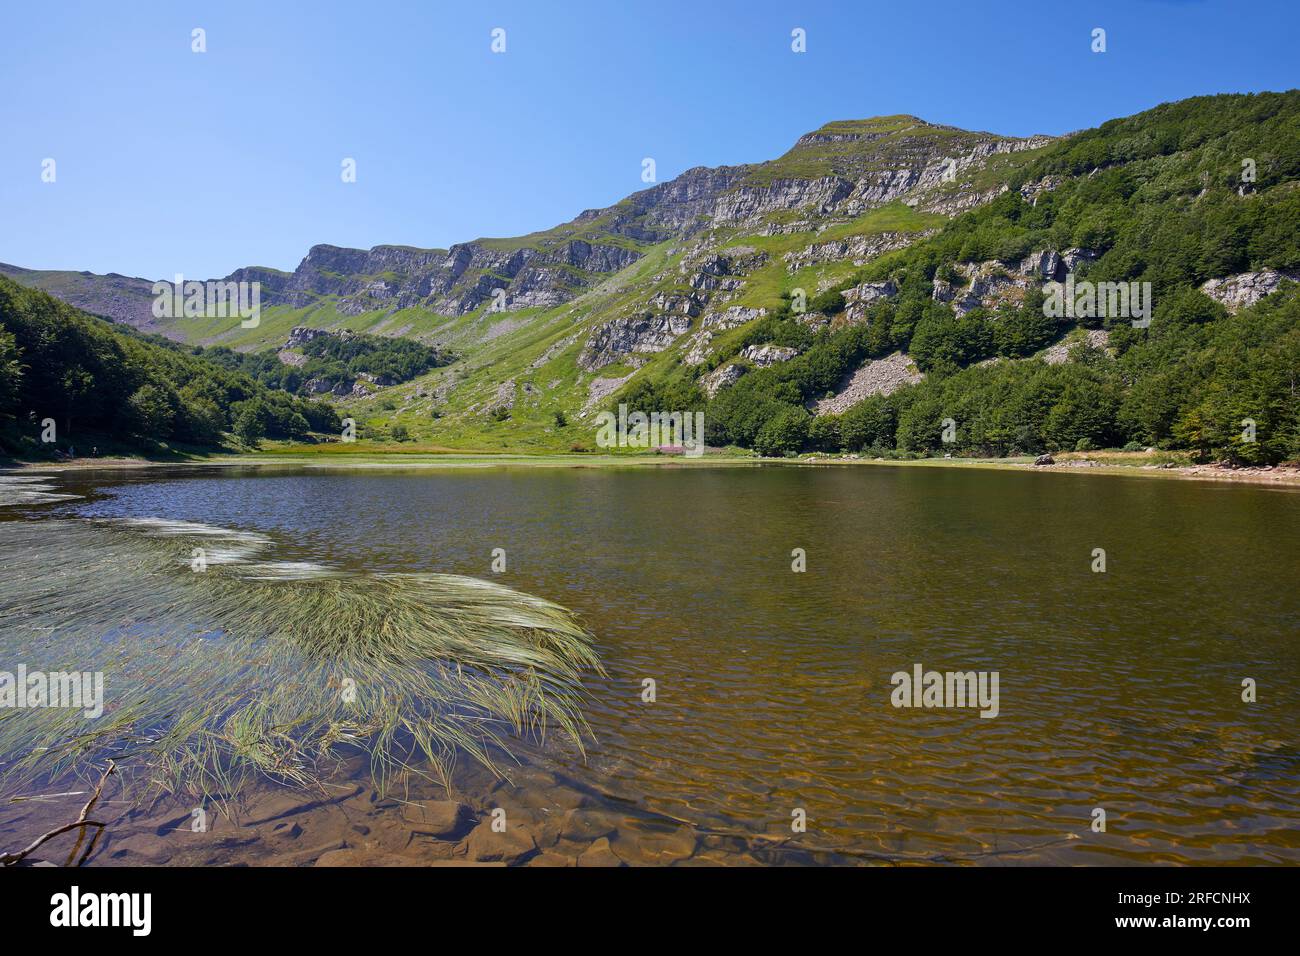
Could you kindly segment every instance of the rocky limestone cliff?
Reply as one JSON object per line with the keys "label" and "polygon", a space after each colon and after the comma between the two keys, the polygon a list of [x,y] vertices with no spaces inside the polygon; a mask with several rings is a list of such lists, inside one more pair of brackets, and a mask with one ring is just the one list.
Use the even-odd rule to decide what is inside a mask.
{"label": "rocky limestone cliff", "polygon": [[[705,236],[681,268],[695,294],[688,309],[671,302],[649,301],[647,323],[663,327],[631,350],[647,347],[677,326],[659,321],[662,314],[696,315],[736,293],[766,254],[713,248],[705,233],[720,229],[749,230],[762,235],[817,229],[900,199],[923,208],[968,207],[997,193],[955,190],[951,182],[996,155],[1044,145],[1047,137],[1019,139],[934,125],[907,115],[834,123],[805,135],[781,158],[759,164],[690,169],[669,181],[646,188],[607,208],[586,210],[569,223],[519,239],[482,239],[433,250],[386,244],[361,250],[322,244],[312,247],[292,273],[258,266],[238,269],[221,281],[260,282],[263,306],[308,307],[328,301],[342,315],[417,308],[439,315],[461,316],[486,307],[508,311],[559,306],[634,262],[655,242]],[[181,337],[177,331],[153,319],[150,280],[71,273],[38,273],[5,266],[18,281],[38,285],[81,308],[139,328]],[[791,270],[848,257],[860,262],[913,240],[916,234],[892,234],[868,241],[858,237],[813,246],[786,259]],[[616,343],[627,338],[615,328],[605,335],[614,346],[591,345],[585,354],[618,353]]]}
{"label": "rocky limestone cliff", "polygon": [[312,305],[324,297],[335,297],[338,312],[353,315],[376,310],[421,307],[442,315],[464,315],[487,303],[497,304],[496,290],[501,290],[500,307],[505,312],[534,306],[547,307],[569,300],[578,286],[571,269],[595,274],[616,272],[640,256],[630,248],[575,239],[545,248],[501,248],[483,241],[455,245],[448,250],[427,250],[380,245],[369,250],[349,249],[326,245],[314,246],[293,273],[272,273],[268,270],[239,270],[230,278],[262,281],[264,302],[297,308]]}
{"label": "rocky limestone cliff", "polygon": [[1018,263],[1007,264],[995,260],[958,264],[956,269],[962,280],[954,282],[937,277],[933,278],[933,298],[937,301],[951,303],[957,315],[962,315],[976,308],[995,309],[1002,304],[1018,304],[1030,290],[1042,288],[1047,282],[1061,282],[1081,264],[1093,261],[1096,257],[1094,250],[1073,248],[1060,253],[1050,250],[1033,252]]}

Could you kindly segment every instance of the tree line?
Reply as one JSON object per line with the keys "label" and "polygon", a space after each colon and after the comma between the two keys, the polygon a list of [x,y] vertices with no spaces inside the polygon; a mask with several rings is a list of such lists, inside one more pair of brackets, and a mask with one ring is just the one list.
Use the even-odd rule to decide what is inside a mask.
{"label": "tree line", "polygon": [[341,423],[333,407],[267,388],[247,375],[226,369],[191,353],[186,347],[148,336],[86,314],[38,290],[26,288],[0,276],[0,446],[8,453],[22,455],[42,454],[51,420],[58,449],[105,439],[146,449],[166,444],[220,447],[229,432],[245,444],[254,444],[262,437],[303,439],[311,432],[338,432]]}

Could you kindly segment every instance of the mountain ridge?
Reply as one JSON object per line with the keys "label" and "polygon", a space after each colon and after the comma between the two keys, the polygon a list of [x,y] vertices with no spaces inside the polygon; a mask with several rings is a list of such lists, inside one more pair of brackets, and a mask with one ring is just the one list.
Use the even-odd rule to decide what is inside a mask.
{"label": "mountain ridge", "polygon": [[[943,171],[932,168],[938,152],[949,153],[958,171],[999,150],[1036,147],[1051,140],[1042,136],[1020,138],[960,130],[899,114],[859,120],[835,120],[803,135],[779,158],[758,163],[689,169],[670,180],[640,190],[609,206],[585,209],[566,223],[518,237],[481,237],[441,249],[382,243],[366,250],[324,243],[313,245],[292,272],[261,266],[244,266],[215,281],[260,281],[265,303],[303,309],[327,295],[340,299],[340,314],[356,316],[379,308],[420,308],[445,316],[462,316],[483,306],[498,288],[505,292],[504,311],[558,306],[642,256],[646,246],[674,238],[687,238],[707,223],[743,225],[776,211],[815,207],[827,213],[843,206],[850,215],[887,202],[919,185],[932,188]],[[184,341],[189,339],[181,330],[156,322],[151,311],[154,281],[111,273],[101,277],[57,270],[41,271],[0,263],[0,273],[43,289],[88,312]],[[97,304],[94,279],[113,280]],[[873,173],[881,174],[876,182],[862,183]],[[945,149],[934,149],[937,135]]]}
{"label": "mountain ridge", "polygon": [[[1242,460],[1279,460],[1297,445],[1294,416],[1277,412],[1294,337],[1288,331],[1300,261],[1300,93],[1226,94],[1172,102],[1062,138],[1013,138],[939,127],[904,116],[826,123],[765,164],[698,168],[529,236],[463,242],[443,251],[391,245],[362,250],[316,245],[292,274],[252,267],[239,274],[271,285],[256,328],[230,318],[180,317],[162,330],[194,347],[225,346],[222,360],[304,394],[327,390],[370,439],[405,437],[449,447],[548,451],[590,449],[586,427],[595,411],[621,404],[653,410],[706,410],[710,442],[774,453],[872,448],[874,454],[1007,453],[1127,445],[1225,449]],[[284,373],[306,360],[297,344],[321,330],[413,339],[455,359],[413,379],[361,388]],[[1054,317],[1041,304],[1047,282],[1150,284],[1150,329],[1133,327],[1127,314]],[[1231,438],[1243,417],[1269,423],[1267,444],[1243,448]],[[84,291],[85,275],[61,273],[65,296]],[[1228,388],[1253,389],[1250,401],[1224,401]],[[951,446],[942,422],[962,421]]]}

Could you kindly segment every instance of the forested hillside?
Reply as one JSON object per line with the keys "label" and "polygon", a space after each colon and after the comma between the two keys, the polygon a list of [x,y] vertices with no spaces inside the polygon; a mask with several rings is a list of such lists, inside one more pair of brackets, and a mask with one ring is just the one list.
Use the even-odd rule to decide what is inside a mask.
{"label": "forested hillside", "polygon": [[[260,437],[306,438],[311,431],[337,431],[341,424],[335,410],[327,404],[299,399],[189,354],[188,348],[146,340],[123,327],[87,315],[45,294],[0,277],[0,447],[10,454],[41,456],[74,448],[85,455],[96,443],[148,451],[174,445],[219,448],[231,431],[242,445],[255,444]],[[46,420],[54,420],[53,442],[41,440],[51,434]]]}
{"label": "forested hillside", "polygon": [[[713,443],[749,446],[771,455],[807,449],[919,454],[932,452],[1006,454],[1133,445],[1194,449],[1251,463],[1300,457],[1300,308],[1294,284],[1282,279],[1275,294],[1233,314],[1205,288],[1208,281],[1243,274],[1296,274],[1300,267],[1300,93],[1190,99],[1105,125],[1048,147],[997,199],[952,221],[935,236],[877,259],[829,291],[844,295],[865,287],[890,291],[857,313],[808,332],[808,316],[778,310],[700,368],[679,367],[660,379],[635,382],[617,400],[652,408],[704,408]],[[1150,282],[1154,309],[1149,327],[1135,328],[1129,317],[1051,318],[1044,313],[1042,280],[1006,287],[1017,295],[992,295],[1025,257],[1074,249],[1078,280]],[[839,415],[814,415],[814,408],[862,364],[898,351],[909,357],[924,380],[860,401]],[[697,385],[749,345],[765,342],[802,350],[789,361],[747,372],[709,401]],[[1028,357],[1068,335],[1078,342],[1054,364]],[[944,420],[955,424],[945,443]],[[1242,423],[1254,422],[1254,442]]]}
{"label": "forested hillside", "polygon": [[306,339],[294,352],[238,352],[224,346],[194,349],[196,355],[230,370],[242,372],[269,387],[297,394],[310,394],[335,390],[350,391],[358,379],[384,386],[404,383],[452,360],[446,352],[409,339],[345,333],[341,335],[323,334]]}

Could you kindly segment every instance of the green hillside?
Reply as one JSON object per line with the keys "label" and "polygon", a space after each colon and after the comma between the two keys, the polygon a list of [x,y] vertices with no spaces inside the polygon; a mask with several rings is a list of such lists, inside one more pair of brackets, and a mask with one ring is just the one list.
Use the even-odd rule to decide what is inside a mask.
{"label": "green hillside", "polygon": [[[1300,91],[1187,99],[1062,138],[1011,138],[930,124],[909,115],[831,122],[806,135],[777,160],[745,166],[694,169],[549,230],[515,238],[483,239],[442,250],[379,246],[367,251],[315,246],[294,273],[251,268],[236,274],[266,282],[260,323],[245,329],[237,318],[160,318],[155,330],[189,345],[225,349],[209,356],[269,383],[304,390],[307,375],[279,365],[305,358],[285,345],[298,328],[412,340],[452,361],[407,362],[382,385],[327,399],[369,438],[482,450],[549,451],[592,450],[595,413],[624,402],[646,411],[704,411],[710,442],[780,455],[804,451],[867,453],[881,456],[1034,454],[1061,449],[1156,447],[1262,463],[1297,457],[1295,283],[1300,265]],[[19,281],[71,295],[88,311],[154,330],[141,311],[140,281],[6,268]],[[1059,315],[1044,307],[1045,282],[1066,276],[1079,283],[1150,283],[1149,324],[1121,314]]]}
{"label": "green hillside", "polygon": [[[1012,188],[987,205],[956,218],[936,236],[868,264],[835,287],[842,292],[861,282],[894,281],[900,294],[871,308],[865,322],[815,335],[804,354],[781,366],[752,372],[708,402],[694,386],[698,376],[678,367],[630,386],[622,398],[650,408],[704,408],[713,443],[745,445],[773,455],[806,449],[915,454],[942,452],[989,455],[1136,445],[1191,449],[1254,463],[1300,457],[1296,385],[1300,375],[1300,310],[1293,284],[1234,316],[1199,289],[1208,280],[1267,269],[1293,273],[1300,265],[1300,92],[1208,97],[1172,104],[1077,135],[1048,148],[1008,182]],[[977,308],[961,316],[934,298],[934,280],[964,264],[1017,261],[1032,251],[1088,248],[1097,258],[1077,270],[1087,280],[1151,282],[1155,311],[1149,328],[1135,329],[1127,317],[1062,322],[1044,318],[1041,292],[995,310]],[[900,350],[909,355],[927,379],[886,396],[869,398],[841,415],[814,417],[807,409],[862,363]],[[1108,349],[1081,348],[1071,361],[1053,366],[1029,356],[1055,341],[1079,337],[1083,326],[1109,332]],[[799,324],[786,308],[759,338],[786,344],[799,339]],[[1018,187],[1050,175],[1065,179],[1031,205]],[[1241,189],[1244,158],[1253,159],[1257,179]],[[1255,441],[1243,441],[1243,420],[1255,422]],[[955,441],[943,442],[944,419],[955,424]]]}
{"label": "green hillside", "polygon": [[300,440],[313,432],[337,432],[341,424],[335,410],[327,404],[299,399],[189,354],[184,347],[139,335],[107,321],[86,315],[38,290],[28,289],[0,276],[0,450],[23,457],[48,457],[76,448],[83,456],[92,450],[160,453],[254,445],[261,436]]}

